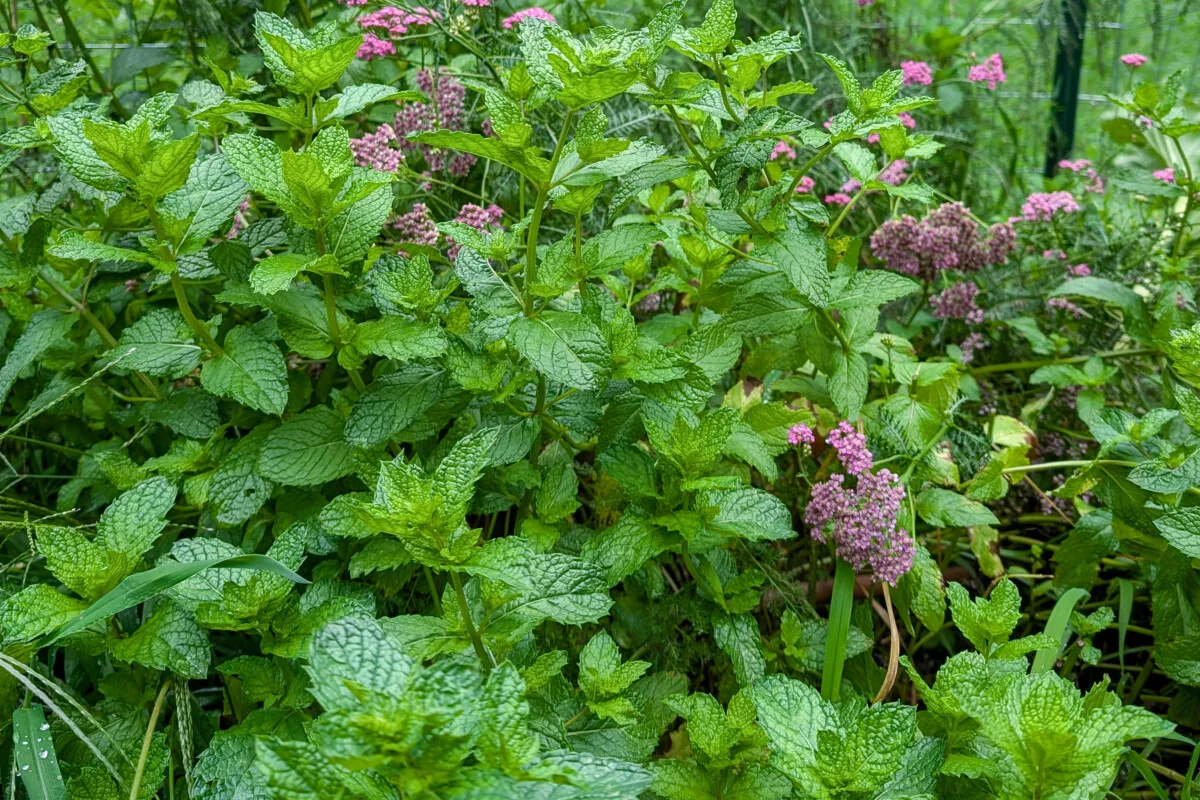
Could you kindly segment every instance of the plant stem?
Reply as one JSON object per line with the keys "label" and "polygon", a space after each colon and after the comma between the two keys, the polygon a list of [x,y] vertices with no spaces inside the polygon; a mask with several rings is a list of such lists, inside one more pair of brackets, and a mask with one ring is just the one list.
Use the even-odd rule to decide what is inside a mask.
{"label": "plant stem", "polygon": [[875,697],[872,703],[878,703],[883,701],[891,691],[895,683],[898,672],[900,649],[900,638],[890,595],[890,585],[886,582],[882,582],[882,586],[886,609],[886,620],[889,626],[889,659],[884,683]]}
{"label": "plant stem", "polygon": [[1027,371],[1046,366],[1081,363],[1095,357],[1100,359],[1127,357],[1152,354],[1157,352],[1153,349],[1138,348],[1117,350],[1102,351],[1091,354],[1064,358],[1047,359],[988,365],[969,370],[972,375],[988,374],[998,372]]}
{"label": "plant stem", "polygon": [[1135,462],[1119,460],[1068,460],[1066,461],[1047,462],[1009,467],[1002,470],[1002,474],[1022,474],[1032,472],[1089,466],[1115,466],[1131,468],[1138,466]]}
{"label": "plant stem", "polygon": [[200,321],[194,313],[187,298],[185,288],[182,280],[177,271],[171,274],[171,283],[179,310],[188,324],[210,351],[218,357],[225,353],[208,330],[207,326]]}
{"label": "plant stem", "polygon": [[495,663],[491,655],[487,650],[478,631],[473,622],[461,580],[456,572],[450,571],[450,578],[458,600],[463,620],[477,656],[485,672],[489,672],[495,667]]}
{"label": "plant stem", "polygon": [[534,314],[534,297],[531,289],[535,285],[537,266],[536,248],[541,223],[556,169],[563,149],[574,110],[569,110],[564,118],[563,125],[550,161],[546,180],[538,186],[538,193],[527,237],[526,248],[526,264],[523,287],[524,314],[528,317]]}
{"label": "plant stem", "polygon": [[726,111],[730,116],[735,125],[740,125],[742,121],[732,106],[727,90],[725,78],[718,54],[713,54],[713,68],[716,75],[716,79],[718,84],[723,105]]}
{"label": "plant stem", "polygon": [[130,800],[137,800],[157,723],[158,718],[161,712],[169,689],[171,685],[171,679],[167,678],[161,686],[153,706],[145,735],[142,744],[131,787]]}
{"label": "plant stem", "polygon": [[853,603],[853,595],[855,587],[855,571],[852,565],[843,559],[836,557],[836,565],[829,617],[821,687],[822,698],[833,703],[839,696]]}

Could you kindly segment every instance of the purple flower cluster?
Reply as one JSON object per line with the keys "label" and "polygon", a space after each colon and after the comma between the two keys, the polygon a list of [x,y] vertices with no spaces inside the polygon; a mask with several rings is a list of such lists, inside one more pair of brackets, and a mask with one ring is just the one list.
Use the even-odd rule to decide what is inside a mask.
{"label": "purple flower cluster", "polygon": [[451,153],[409,141],[407,137],[416,133],[438,129],[465,130],[467,116],[464,104],[465,88],[450,76],[427,69],[417,72],[418,87],[431,97],[432,104],[407,103],[400,109],[391,125],[382,124],[374,132],[349,141],[359,166],[370,167],[381,171],[394,172],[399,168],[405,154],[419,149],[430,171],[444,170],[456,177],[465,176],[476,161],[476,156],[468,153]]}
{"label": "purple flower cluster", "polygon": [[933,316],[937,319],[961,319],[972,325],[982,324],[984,312],[976,303],[976,298],[979,292],[978,286],[970,281],[963,281],[954,284],[939,294],[930,297],[930,303],[933,308]]}
{"label": "purple flower cluster", "polygon": [[1176,181],[1176,177],[1174,168],[1166,168],[1164,169],[1155,171],[1151,174],[1154,178],[1168,184],[1174,184]]}
{"label": "purple flower cluster", "polygon": [[[494,226],[499,226],[503,216],[503,209],[496,205],[491,205],[486,208],[473,204],[468,203],[461,207],[455,221],[472,227],[482,232],[487,230]],[[451,260],[455,259],[460,247],[451,237],[447,237],[447,241],[450,245],[448,256]]]}
{"label": "purple flower cluster", "polygon": [[961,358],[964,365],[969,364],[973,361],[976,351],[987,347],[988,343],[980,332],[976,331],[969,334],[960,344]]}
{"label": "purple flower cluster", "polygon": [[398,231],[404,241],[427,246],[436,246],[439,236],[438,229],[425,204],[416,203],[409,212],[395,217],[391,223],[391,227]]}
{"label": "purple flower cluster", "polygon": [[847,194],[843,192],[837,192],[825,196],[824,201],[827,205],[839,205],[844,206],[848,205],[852,202],[852,198]]}
{"label": "purple flower cluster", "polygon": [[356,55],[359,60],[367,61],[391,56],[395,54],[395,45],[387,39],[381,39],[372,33],[368,32],[364,36]]}
{"label": "purple flower cluster", "polygon": [[1006,75],[1004,71],[1003,62],[999,53],[994,53],[981,63],[970,67],[968,74],[968,81],[975,82],[987,82],[989,90],[995,90],[998,83],[1006,83]]}
{"label": "purple flower cluster", "polygon": [[1084,314],[1083,309],[1079,306],[1063,297],[1054,297],[1047,300],[1046,304],[1048,308],[1058,309],[1070,314],[1076,319],[1081,318]]}
{"label": "purple flower cluster", "polygon": [[849,473],[857,475],[870,469],[873,464],[873,456],[868,448],[865,436],[856,430],[850,422],[843,420],[829,434],[826,441],[836,450],[839,460]]}
{"label": "purple flower cluster", "polygon": [[788,440],[790,445],[801,447],[806,453],[815,442],[815,435],[812,429],[806,425],[802,424],[796,424],[791,427],[788,432]]}
{"label": "purple flower cluster", "polygon": [[398,169],[403,157],[403,152],[392,145],[397,141],[396,133],[390,125],[382,124],[373,133],[369,133],[359,138],[350,140],[350,146],[355,158],[356,164],[361,167],[368,167],[385,172],[394,172]]}
{"label": "purple flower cluster", "polygon": [[556,23],[556,18],[551,14],[543,9],[536,7],[521,10],[503,20],[502,24],[505,29],[511,29],[516,25],[527,19],[537,19],[552,24]]}
{"label": "purple flower cluster", "polygon": [[1027,221],[1047,221],[1060,213],[1066,214],[1075,213],[1081,210],[1080,205],[1068,191],[1054,191],[1056,192],[1030,194],[1021,208],[1022,214],[1020,219]]}
{"label": "purple flower cluster", "polygon": [[905,182],[908,177],[906,170],[908,169],[909,162],[903,159],[897,159],[888,164],[877,176],[879,180],[890,185],[897,186]]}
{"label": "purple flower cluster", "polygon": [[[900,577],[911,569],[916,544],[906,530],[897,527],[897,518],[906,491],[896,475],[885,468],[874,474],[870,470],[873,461],[864,438],[845,420],[827,437],[827,443],[834,447],[849,475],[837,474],[814,486],[805,513],[805,521],[810,526],[813,538],[823,543],[832,538],[837,556],[851,563],[858,569],[869,567],[879,579],[894,585]],[[852,489],[845,486],[847,476],[856,478]]]}
{"label": "purple flower cluster", "polygon": [[784,140],[779,140],[771,153],[770,160],[774,161],[782,157],[793,160],[797,157],[796,151]]}
{"label": "purple flower cluster", "polygon": [[906,216],[886,221],[871,237],[871,251],[894,271],[931,280],[939,271],[952,269],[964,272],[974,272],[985,266],[1004,264],[1016,247],[1016,234],[1011,224],[1006,222],[993,225],[984,236],[967,208],[960,203],[947,203],[933,210],[921,220]]}
{"label": "purple flower cluster", "polygon": [[930,85],[932,82],[932,73],[928,63],[921,61],[905,61],[900,64],[902,75],[902,85]]}

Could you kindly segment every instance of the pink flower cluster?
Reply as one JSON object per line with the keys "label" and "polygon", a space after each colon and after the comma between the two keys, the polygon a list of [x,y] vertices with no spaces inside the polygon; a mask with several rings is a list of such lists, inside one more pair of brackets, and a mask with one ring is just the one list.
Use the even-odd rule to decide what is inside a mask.
{"label": "pink flower cluster", "polygon": [[245,215],[249,208],[250,202],[250,197],[248,194],[240,203],[233,217],[233,224],[230,230],[226,235],[227,240],[235,239],[246,226],[247,224]]}
{"label": "pink flower cluster", "polygon": [[380,38],[373,34],[368,32],[364,36],[356,55],[359,60],[367,61],[391,56],[395,54],[395,46],[391,41]]}
{"label": "pink flower cluster", "polygon": [[407,137],[415,133],[437,129],[464,130],[466,121],[466,113],[464,105],[465,88],[451,77],[425,68],[417,74],[418,86],[432,99],[431,103],[407,103],[400,109],[391,125],[380,125],[375,132],[350,141],[351,148],[359,165],[372,167],[378,170],[393,172],[398,169],[404,155],[419,149],[430,171],[444,170],[454,176],[465,176],[477,159],[473,154],[448,152],[409,141]]}
{"label": "pink flower cluster", "polygon": [[931,280],[939,271],[952,269],[964,272],[974,272],[985,266],[1004,264],[1016,247],[1016,235],[1011,223],[998,223],[988,229],[985,236],[962,203],[947,203],[933,210],[920,221],[908,215],[887,221],[873,234],[870,241],[872,252],[894,271]]}
{"label": "pink flower cluster", "polygon": [[908,177],[906,170],[908,169],[909,163],[903,159],[898,159],[893,161],[878,174],[878,179],[883,182],[894,186],[898,186],[906,181]]}
{"label": "pink flower cluster", "polygon": [[1176,181],[1176,177],[1174,168],[1165,168],[1165,169],[1154,171],[1151,176],[1167,184],[1174,184]]}
{"label": "pink flower cluster", "polygon": [[784,157],[790,160],[794,160],[797,156],[796,152],[786,141],[780,140],[775,146],[770,157],[771,162],[781,157]]}
{"label": "pink flower cluster", "polygon": [[373,133],[369,133],[359,138],[350,140],[350,146],[357,165],[363,167],[368,167],[385,172],[396,172],[403,157],[402,151],[391,145],[398,140],[394,129],[389,124],[381,124]]}
{"label": "pink flower cluster", "polygon": [[928,64],[923,61],[906,61],[901,63],[900,67],[902,71],[902,85],[930,85],[932,82],[932,72]]}
{"label": "pink flower cluster", "polygon": [[1081,307],[1063,297],[1054,297],[1047,300],[1046,304],[1048,308],[1058,309],[1070,314],[1077,319],[1083,316],[1084,312]]}
{"label": "pink flower cluster", "polygon": [[1089,265],[1085,263],[1082,263],[1072,266],[1068,270],[1068,278],[1079,277],[1087,277],[1091,275],[1091,270]]}
{"label": "pink flower cluster", "polygon": [[976,301],[979,291],[978,285],[970,281],[963,281],[954,284],[939,294],[930,297],[930,303],[933,308],[933,316],[937,319],[958,319],[966,321],[969,325],[976,325],[982,323],[984,316],[984,310],[978,307]]}
{"label": "pink flower cluster", "polygon": [[[874,474],[870,471],[873,461],[863,436],[844,420],[826,439],[834,447],[848,475],[837,474],[814,486],[804,515],[815,540],[823,543],[832,538],[837,556],[851,563],[858,569],[869,567],[879,579],[894,585],[899,578],[911,569],[916,544],[906,530],[897,527],[897,517],[906,492],[898,477],[885,468]],[[845,487],[847,476],[856,479],[853,489]]]}
{"label": "pink flower cluster", "polygon": [[824,202],[828,205],[837,205],[844,206],[849,205],[852,201],[852,197],[844,192],[838,192],[824,196]]}
{"label": "pink flower cluster", "polygon": [[1047,221],[1060,213],[1067,214],[1079,212],[1081,207],[1072,195],[1066,191],[1057,191],[1046,193],[1034,193],[1028,196],[1021,209],[1022,213],[1019,219],[1027,221]]}
{"label": "pink flower cluster", "polygon": [[976,331],[970,333],[960,344],[961,358],[964,365],[969,364],[973,361],[977,350],[983,349],[989,345],[984,338],[982,333]]}
{"label": "pink flower cluster", "polygon": [[416,203],[409,212],[395,217],[390,226],[398,231],[404,241],[432,247],[437,245],[439,234],[437,227],[425,204],[421,203]]}
{"label": "pink flower cluster", "polygon": [[1004,71],[1003,62],[999,53],[994,53],[981,63],[970,67],[968,74],[968,81],[975,82],[987,82],[989,90],[996,90],[997,84],[1006,82],[1006,75]]}
{"label": "pink flower cluster", "polygon": [[873,457],[867,446],[866,438],[862,433],[858,432],[850,422],[842,420],[837,427],[831,430],[827,438],[827,443],[834,448],[841,463],[851,474],[857,475],[871,468],[873,464]]}
{"label": "pink flower cluster", "polygon": [[490,7],[490,0],[461,0],[462,5],[469,7]]}
{"label": "pink flower cluster", "polygon": [[1137,69],[1147,63],[1148,57],[1139,53],[1131,53],[1120,56],[1121,62],[1132,69]]}
{"label": "pink flower cluster", "polygon": [[1080,159],[1073,161],[1066,159],[1059,161],[1057,166],[1061,169],[1076,173],[1084,172],[1089,179],[1089,183],[1085,188],[1086,191],[1099,194],[1104,194],[1105,190],[1103,179],[1099,175],[1093,166],[1091,161],[1087,159]]}
{"label": "pink flower cluster", "polygon": [[805,452],[809,451],[815,442],[815,435],[812,429],[806,425],[802,424],[796,424],[791,427],[788,432],[788,440],[790,445],[799,447]]}
{"label": "pink flower cluster", "polygon": [[809,193],[815,186],[815,180],[808,175],[802,177],[796,187],[796,193]]}
{"label": "pink flower cluster", "polygon": [[551,24],[556,23],[556,18],[551,14],[543,9],[537,7],[533,7],[519,11],[503,20],[502,24],[505,29],[511,29],[516,25],[527,19],[537,19]]}
{"label": "pink flower cluster", "polygon": [[387,33],[390,37],[397,38],[407,33],[409,26],[418,25],[427,25],[442,18],[440,13],[435,10],[417,7],[409,11],[391,6],[387,6],[358,18],[357,21],[362,28],[379,30]]}
{"label": "pink flower cluster", "polygon": [[[496,205],[491,205],[486,208],[468,202],[461,207],[454,221],[467,225],[480,231],[485,231],[494,226],[499,226],[504,214],[503,209]],[[451,237],[447,237],[447,241],[450,245],[448,255],[451,260],[455,259],[460,247]]]}

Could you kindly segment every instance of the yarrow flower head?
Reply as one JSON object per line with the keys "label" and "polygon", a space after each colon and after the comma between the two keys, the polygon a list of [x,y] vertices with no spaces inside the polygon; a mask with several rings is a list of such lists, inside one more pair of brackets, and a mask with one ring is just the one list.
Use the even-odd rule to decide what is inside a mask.
{"label": "yarrow flower head", "polygon": [[1155,171],[1151,174],[1154,178],[1168,184],[1174,184],[1176,181],[1176,177],[1174,168],[1166,168],[1164,169]]}
{"label": "yarrow flower head", "polygon": [[978,286],[970,281],[962,281],[951,286],[939,294],[930,297],[930,303],[933,308],[933,316],[937,319],[961,319],[972,325],[983,323],[984,311],[976,304],[976,298],[979,292]]}
{"label": "yarrow flower head", "polygon": [[906,112],[899,112],[897,117],[903,126],[911,130],[915,130],[917,126],[916,120],[912,116],[912,115]]}
{"label": "yarrow flower head", "polygon": [[1092,272],[1089,265],[1085,263],[1080,263],[1069,268],[1068,273],[1068,277],[1085,277],[1090,276]]}
{"label": "yarrow flower head", "polygon": [[797,156],[796,152],[786,141],[780,140],[775,146],[769,159],[773,161],[781,157],[784,157],[790,160],[794,160]]}
{"label": "yarrow flower head", "polygon": [[438,243],[439,234],[436,223],[423,203],[416,203],[409,212],[396,216],[390,226],[400,233],[404,241],[432,247]]}
{"label": "yarrow flower head", "polygon": [[908,176],[906,171],[909,165],[908,161],[901,159],[893,161],[879,173],[878,179],[884,183],[895,186],[898,186],[906,181]]}
{"label": "yarrow flower head", "polygon": [[805,513],[805,521],[810,526],[813,538],[820,542],[833,541],[836,555],[859,569],[870,568],[877,578],[893,585],[911,568],[915,551],[915,543],[907,531],[897,526],[897,517],[906,492],[898,477],[886,468],[876,473],[865,471],[857,475],[854,488],[846,488],[846,475],[837,474],[814,486]]}
{"label": "yarrow flower head", "polygon": [[998,84],[1006,82],[1006,75],[1004,71],[1003,62],[999,53],[994,53],[981,63],[970,67],[968,74],[968,80],[972,82],[987,82],[989,90],[995,90]]}
{"label": "yarrow flower head", "polygon": [[[471,227],[482,232],[499,226],[503,216],[503,209],[496,205],[491,205],[486,208],[475,204],[467,203],[461,207],[455,221]],[[447,254],[451,260],[455,259],[460,248],[453,238],[448,236],[447,240],[451,246]]]}
{"label": "yarrow flower head", "polygon": [[930,85],[932,82],[932,73],[928,64],[923,61],[906,61],[901,63],[900,67],[902,72],[902,85]]}
{"label": "yarrow flower head", "polygon": [[961,358],[964,365],[970,364],[973,360],[977,351],[989,346],[982,333],[976,331],[969,334],[960,344]]}
{"label": "yarrow flower head", "polygon": [[1084,313],[1083,309],[1079,306],[1063,297],[1052,297],[1045,302],[1048,308],[1058,309],[1070,314],[1077,319],[1082,317]]}
{"label": "yarrow flower head", "polygon": [[806,425],[802,424],[796,424],[791,427],[788,432],[788,440],[790,445],[799,447],[807,453],[815,442],[815,435],[812,429]]}
{"label": "yarrow flower head", "polygon": [[356,55],[357,59],[366,61],[395,55],[395,47],[392,42],[378,37],[368,31],[364,36]]}
{"label": "yarrow flower head", "polygon": [[969,210],[960,203],[947,203],[933,210],[921,221],[907,215],[884,222],[870,239],[872,252],[894,271],[930,280],[940,271],[951,269],[963,272],[974,272],[985,266],[1005,264],[1016,246],[1016,233],[1009,222],[995,224],[985,232],[973,219]]}
{"label": "yarrow flower head", "polygon": [[873,465],[873,456],[868,448],[865,436],[856,430],[849,421],[843,420],[830,432],[826,439],[826,443],[833,447],[837,453],[839,460],[848,472],[853,475],[858,475],[869,470]]}
{"label": "yarrow flower head", "polygon": [[800,180],[796,187],[796,193],[809,193],[815,186],[815,180],[809,176],[803,176]]}
{"label": "yarrow flower head", "polygon": [[1022,214],[1019,219],[1026,221],[1047,221],[1060,213],[1066,214],[1075,213],[1082,209],[1073,196],[1068,191],[1057,191],[1048,193],[1034,193],[1029,195],[1022,207]]}
{"label": "yarrow flower head", "polygon": [[1139,53],[1124,54],[1120,58],[1121,62],[1132,69],[1136,69],[1146,64],[1149,60],[1147,56]]}
{"label": "yarrow flower head", "polygon": [[852,202],[852,198],[847,194],[843,192],[837,192],[825,196],[824,202],[829,205],[848,205]]}
{"label": "yarrow flower head", "polygon": [[1086,169],[1091,166],[1092,162],[1087,159],[1080,159],[1073,161],[1068,159],[1064,159],[1059,161],[1057,166],[1062,169],[1077,173]]}
{"label": "yarrow flower head", "polygon": [[556,18],[551,14],[543,9],[536,7],[520,10],[519,11],[503,20],[502,24],[505,29],[511,29],[516,25],[527,19],[536,19],[551,23],[556,23]]}

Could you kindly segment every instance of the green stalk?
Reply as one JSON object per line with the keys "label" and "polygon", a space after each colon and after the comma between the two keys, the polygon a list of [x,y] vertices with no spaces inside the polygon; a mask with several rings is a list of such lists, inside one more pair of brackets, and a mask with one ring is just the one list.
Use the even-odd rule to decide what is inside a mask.
{"label": "green stalk", "polygon": [[195,315],[187,298],[183,282],[177,271],[171,273],[171,283],[179,310],[188,324],[214,356],[220,356],[224,354],[223,350],[212,336],[207,327]]}
{"label": "green stalk", "polygon": [[158,718],[162,710],[167,693],[171,685],[171,679],[167,678],[162,685],[154,703],[140,752],[131,787],[130,800],[137,800],[157,723]]}
{"label": "green stalk", "polygon": [[563,125],[549,164],[547,180],[538,187],[538,193],[527,237],[526,250],[526,264],[523,288],[525,317],[532,316],[534,312],[534,297],[531,291],[536,279],[537,262],[536,249],[540,227],[548,199],[548,195],[553,183],[553,178],[565,144],[568,130],[574,113],[573,109],[568,111],[564,118]]}
{"label": "green stalk", "polygon": [[1153,354],[1158,352],[1152,349],[1132,348],[1118,350],[1102,351],[1087,355],[1069,357],[1026,361],[987,365],[969,370],[972,375],[979,375],[999,372],[1030,371],[1046,366],[1083,363],[1094,357],[1104,359],[1136,356]]}
{"label": "green stalk", "polygon": [[487,650],[477,629],[474,624],[461,580],[456,572],[450,571],[450,578],[458,600],[462,617],[477,656],[485,672],[490,672],[496,665],[490,654]]}
{"label": "green stalk", "polygon": [[845,655],[851,618],[856,575],[853,566],[842,558],[836,558],[836,567],[829,615],[821,689],[822,698],[833,703],[838,700],[845,659]]}

